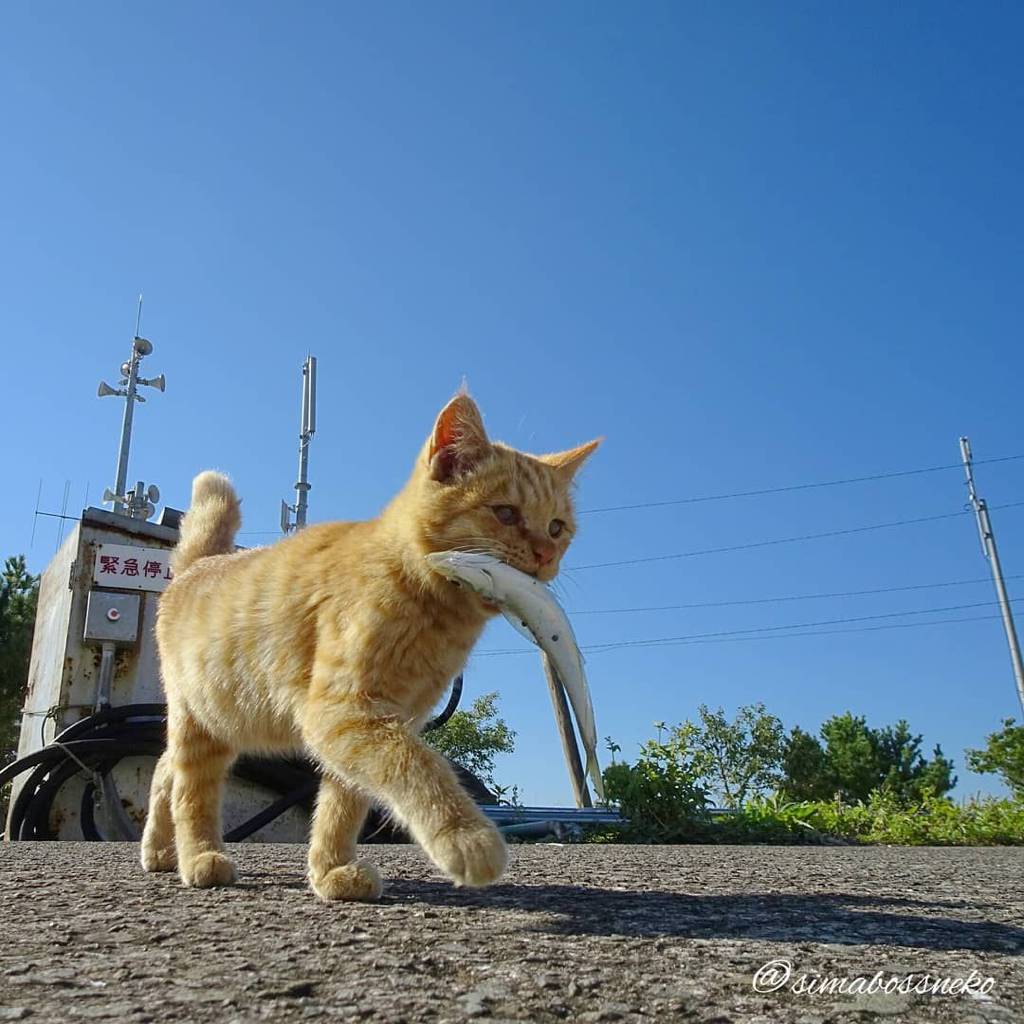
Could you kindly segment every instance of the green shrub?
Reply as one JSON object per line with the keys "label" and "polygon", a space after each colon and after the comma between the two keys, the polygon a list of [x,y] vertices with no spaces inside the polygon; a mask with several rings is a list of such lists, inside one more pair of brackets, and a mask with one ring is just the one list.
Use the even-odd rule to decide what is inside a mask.
{"label": "green shrub", "polygon": [[[618,808],[628,823],[624,831],[626,838],[638,842],[669,843],[691,841],[701,833],[706,821],[707,791],[700,783],[700,768],[695,765],[691,746],[692,732],[684,726],[670,730],[667,740],[662,740],[663,725],[658,725],[659,739],[647,741],[640,748],[640,754],[635,763],[614,762],[602,772],[607,801]],[[613,756],[620,749],[609,740],[608,744]]]}
{"label": "green shrub", "polygon": [[753,842],[822,842],[832,837],[860,843],[906,845],[1024,845],[1024,801],[977,797],[959,803],[927,793],[918,805],[907,808],[897,796],[883,789],[871,794],[867,802],[845,803],[838,800],[822,801],[784,802],[778,799],[750,801],[737,815],[715,820],[716,828],[728,839],[718,841]]}
{"label": "green shrub", "polygon": [[[907,808],[894,794],[876,790],[866,802],[846,803],[839,801],[785,801],[782,797],[754,798],[733,813],[710,816],[705,807],[685,809],[682,801],[676,803],[680,815],[672,820],[652,817],[658,810],[645,805],[642,817],[623,829],[606,829],[588,838],[594,842],[693,842],[723,844],[819,844],[845,840],[850,843],[919,846],[1024,846],[1024,801],[976,796],[960,803],[927,794],[919,805]],[[632,773],[636,766],[618,766],[629,771],[633,786],[652,794]]]}
{"label": "green shrub", "polygon": [[826,837],[813,822],[815,805],[808,802],[787,801],[779,795],[767,798],[757,798],[750,800],[735,813],[715,817],[711,841],[723,843],[755,843],[772,844],[817,843],[826,841]]}
{"label": "green shrub", "polygon": [[[591,842],[818,843],[839,841],[901,845],[1024,845],[1024,796],[1015,788],[1020,784],[1024,730],[1008,719],[1002,733],[991,735],[986,752],[972,751],[979,770],[999,771],[1016,790],[1013,800],[979,796],[957,803],[944,795],[955,783],[951,763],[937,746],[931,761],[920,755],[921,737],[912,735],[905,721],[883,729],[870,729],[863,717],[835,716],[821,728],[827,745],[796,728],[787,741],[782,792],[770,797],[748,795],[771,782],[782,727],[759,705],[741,711],[733,723],[701,706],[702,725],[685,722],[670,729],[656,722],[658,737],[643,744],[635,763],[614,761],[621,748],[608,739],[613,763],[603,772],[607,801],[621,812],[627,823],[619,828],[605,828],[587,837]],[[711,813],[708,808],[709,786],[715,786],[735,805],[729,813]]]}

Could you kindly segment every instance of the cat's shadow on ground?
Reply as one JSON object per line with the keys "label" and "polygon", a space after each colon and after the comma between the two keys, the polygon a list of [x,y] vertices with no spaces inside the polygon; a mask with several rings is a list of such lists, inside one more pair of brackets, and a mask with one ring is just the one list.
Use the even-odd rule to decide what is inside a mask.
{"label": "cat's shadow on ground", "polygon": [[[956,911],[968,908],[984,911],[984,907],[968,901],[888,897],[839,892],[807,894],[756,892],[740,894],[690,894],[612,889],[596,886],[499,884],[483,890],[459,889],[445,881],[386,879],[383,904],[459,912],[474,909],[493,915],[505,912],[536,915],[527,927],[543,932],[568,935],[622,936],[650,938],[749,939],[785,942],[907,947],[955,951],[1024,952],[1024,928],[993,921],[963,919]],[[273,886],[303,890],[313,899],[303,876],[267,872],[247,875],[241,885],[259,891]]]}

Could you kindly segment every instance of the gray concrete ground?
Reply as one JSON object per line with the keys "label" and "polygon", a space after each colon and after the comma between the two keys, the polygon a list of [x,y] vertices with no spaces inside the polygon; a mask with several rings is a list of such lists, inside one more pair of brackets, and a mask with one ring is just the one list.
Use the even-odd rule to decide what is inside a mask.
{"label": "gray concrete ground", "polygon": [[[265,1020],[498,1021],[788,1021],[802,1024],[880,1018],[896,1021],[1006,1022],[1024,1019],[1024,859],[1019,851],[862,848],[523,846],[512,848],[510,869],[501,884],[484,891],[455,890],[411,847],[369,847],[389,882],[383,903],[323,905],[304,887],[302,847],[245,845],[234,848],[244,879],[234,890],[183,890],[174,875],[144,876],[133,844],[12,844],[0,847],[0,912],[5,935],[0,958],[0,1021],[244,1022]],[[798,988],[817,978],[870,978],[880,971],[904,984],[911,973],[939,978],[993,980],[989,994],[811,994]],[[775,958],[792,964],[788,981],[774,991],[756,991],[757,969]],[[785,977],[781,974],[760,974],[762,988]]]}

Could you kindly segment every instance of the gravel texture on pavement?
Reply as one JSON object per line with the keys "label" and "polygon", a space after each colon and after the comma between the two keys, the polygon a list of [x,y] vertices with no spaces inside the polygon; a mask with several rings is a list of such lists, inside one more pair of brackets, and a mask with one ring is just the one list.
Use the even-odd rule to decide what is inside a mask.
{"label": "gravel texture on pavement", "polygon": [[[380,904],[321,904],[305,886],[303,846],[246,844],[231,848],[243,877],[235,889],[184,890],[175,875],[144,875],[135,844],[9,843],[0,848],[0,910],[5,934],[0,953],[0,1021],[240,1022],[274,1020],[464,1021],[776,1021],[810,1024],[883,1018],[892,1021],[1008,1022],[1024,1019],[1024,858],[1019,850],[825,847],[661,847],[561,845],[513,846],[507,876],[489,890],[460,890],[443,879],[415,846],[365,847],[387,880]],[[942,995],[793,991],[817,978],[869,979],[879,971],[903,981],[910,974],[953,979],[993,979],[990,991]],[[790,979],[776,991],[755,991],[755,971],[776,958],[792,963]]]}

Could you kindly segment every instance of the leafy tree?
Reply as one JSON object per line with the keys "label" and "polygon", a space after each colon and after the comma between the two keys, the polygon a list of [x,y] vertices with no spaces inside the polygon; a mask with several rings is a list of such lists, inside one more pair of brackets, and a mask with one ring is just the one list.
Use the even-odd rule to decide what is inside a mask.
{"label": "leafy tree", "polygon": [[725,806],[740,807],[749,795],[760,794],[777,786],[781,781],[780,763],[782,756],[784,730],[780,720],[767,712],[763,703],[739,707],[734,721],[728,721],[722,709],[711,710],[704,704],[699,706],[700,723],[693,740],[703,774]]}
{"label": "leafy tree", "polygon": [[1000,775],[1005,783],[1017,799],[1024,800],[1024,725],[1018,726],[1013,718],[1004,719],[1002,730],[988,735],[985,749],[967,749],[966,754],[968,766],[972,771],[982,773],[994,773]]}
{"label": "leafy tree", "polygon": [[783,781],[780,790],[788,800],[801,802],[822,799],[823,792],[831,796],[835,791],[834,781],[830,775],[827,758],[822,744],[816,737],[796,726],[783,743],[782,763]]}
{"label": "leafy tree", "polygon": [[32,639],[38,595],[38,578],[28,574],[24,556],[7,557],[0,578],[0,759],[5,761],[12,757],[17,746],[16,724],[19,719],[28,678]]}
{"label": "leafy tree", "polygon": [[935,746],[931,761],[921,755],[922,736],[913,736],[905,720],[877,730],[868,726],[864,717],[847,712],[829,719],[820,727],[823,743],[796,727],[786,740],[783,755],[784,778],[780,791],[791,800],[827,800],[837,796],[845,802],[867,801],[873,791],[884,792],[901,804],[918,804],[929,794],[941,797],[956,785],[952,762],[943,755],[941,747]]}
{"label": "leafy tree", "polygon": [[884,773],[880,770],[876,738],[863,717],[847,712],[833,717],[822,724],[821,733],[826,745],[826,756],[829,776],[835,787],[835,791],[846,801],[866,800],[872,791],[880,786]]}
{"label": "leafy tree", "polygon": [[925,759],[921,753],[922,736],[912,736],[907,722],[901,719],[896,726],[873,731],[877,743],[876,754],[880,771],[886,772],[880,787],[881,792],[893,794],[897,800],[906,803],[921,804],[928,795],[943,796],[957,784],[952,761],[944,757],[940,746],[934,746],[932,760]]}
{"label": "leafy tree", "polygon": [[479,696],[468,710],[455,712],[444,725],[425,734],[423,738],[428,744],[448,758],[471,772],[484,782],[494,787],[494,760],[499,753],[513,753],[515,733],[498,714],[498,694],[493,692]]}

